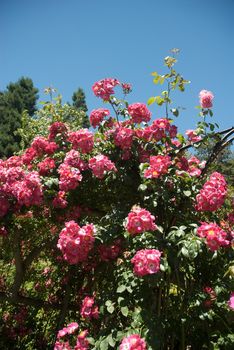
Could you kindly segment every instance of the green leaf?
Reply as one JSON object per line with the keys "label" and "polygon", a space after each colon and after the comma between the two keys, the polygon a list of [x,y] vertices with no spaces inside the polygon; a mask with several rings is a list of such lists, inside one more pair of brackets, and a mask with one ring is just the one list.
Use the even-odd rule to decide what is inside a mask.
{"label": "green leaf", "polygon": [[100,346],[100,350],[108,350],[108,344],[109,346],[108,340],[106,337],[102,342],[101,340]]}
{"label": "green leaf", "polygon": [[187,190],[183,191],[183,193],[186,197],[190,197],[191,195],[191,191]]}
{"label": "green leaf", "polygon": [[138,188],[138,190],[143,191],[144,191],[148,188],[147,187],[145,184],[141,184]]}
{"label": "green leaf", "polygon": [[112,304],[107,307],[107,310],[111,315],[114,311],[114,305]]}
{"label": "green leaf", "polygon": [[118,304],[121,304],[122,301],[124,301],[124,298],[122,297],[118,297]]}
{"label": "green leaf", "polygon": [[124,285],[120,285],[117,289],[117,293],[122,293],[126,290],[126,286]]}
{"label": "green leaf", "polygon": [[162,86],[163,82],[164,84],[165,78],[164,76],[160,76],[159,81],[159,82]]}
{"label": "green leaf", "polygon": [[116,342],[113,338],[111,333],[107,338],[108,340],[109,345],[112,347],[114,347],[116,343]]}
{"label": "green leaf", "polygon": [[164,99],[160,96],[156,96],[155,99],[156,103],[160,106],[164,103]]}
{"label": "green leaf", "polygon": [[147,102],[148,105],[150,105],[154,103],[155,103],[155,97],[150,97]]}
{"label": "green leaf", "polygon": [[112,301],[111,300],[107,300],[105,303],[106,306],[108,306],[112,305]]}
{"label": "green leaf", "polygon": [[182,247],[181,251],[182,255],[186,257],[187,259],[189,257],[189,253],[187,249],[184,247]]}
{"label": "green leaf", "polygon": [[129,310],[127,306],[123,306],[125,307],[121,307],[121,312],[126,318],[128,316]]}

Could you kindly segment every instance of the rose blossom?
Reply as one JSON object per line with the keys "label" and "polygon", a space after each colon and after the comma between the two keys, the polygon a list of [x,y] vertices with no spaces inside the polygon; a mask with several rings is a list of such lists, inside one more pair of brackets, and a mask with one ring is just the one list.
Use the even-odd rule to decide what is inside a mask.
{"label": "rose blossom", "polygon": [[206,239],[206,245],[208,246],[211,251],[215,251],[219,249],[220,247],[229,245],[229,241],[225,238],[227,238],[227,233],[220,228],[216,223],[210,223],[202,222],[200,227],[198,227],[197,232],[198,236],[199,236]]}
{"label": "rose blossom", "polygon": [[76,264],[86,260],[88,256],[90,250],[93,248],[94,240],[93,234],[95,233],[95,229],[93,224],[88,224],[82,227],[73,221],[68,221],[70,222],[65,223],[65,227],[60,233],[58,242],[57,247],[61,250],[63,254],[63,258],[70,264]]}
{"label": "rose blossom", "polygon": [[134,272],[137,276],[141,276],[140,277],[145,275],[157,273],[160,269],[160,261],[161,253],[159,250],[153,249],[141,249],[143,250],[139,250],[131,260],[131,263],[135,264],[134,265]]}
{"label": "rose blossom", "polygon": [[69,133],[68,141],[72,143],[72,148],[76,150],[79,149],[83,154],[89,153],[92,151],[94,144],[94,140],[93,133],[91,132],[87,129],[80,129],[80,130],[72,132]]}
{"label": "rose blossom", "polygon": [[133,130],[125,127],[120,126],[122,127],[117,128],[114,134],[114,141],[115,145],[120,147],[123,150],[130,149],[132,145],[133,138],[133,134],[134,134]]}
{"label": "rose blossom", "polygon": [[126,230],[131,234],[138,234],[147,231],[154,231],[158,228],[157,227],[154,222],[155,218],[148,210],[135,206],[128,215],[126,223]]}
{"label": "rose blossom", "polygon": [[224,177],[219,173],[215,172],[210,175],[209,179],[203,186],[199,193],[196,197],[196,202],[195,209],[199,211],[215,211],[220,208],[223,204],[225,200],[227,193],[227,184]]}
{"label": "rose blossom", "polygon": [[95,301],[93,297],[87,297],[89,296],[85,297],[83,301],[82,300],[82,305],[80,313],[83,318],[87,318],[89,319],[93,318],[97,319],[99,315],[98,307],[96,306],[95,305]]}
{"label": "rose blossom", "polygon": [[123,339],[120,345],[120,350],[147,350],[147,348],[145,340],[141,338],[138,334],[133,334],[123,338]]}
{"label": "rose blossom", "polygon": [[230,298],[228,302],[228,305],[230,309],[234,310],[234,292],[232,292]]}
{"label": "rose blossom", "polygon": [[77,340],[76,347],[75,345],[74,350],[88,350],[89,348],[89,342],[87,338],[86,338],[88,334],[88,330],[85,330],[83,331],[78,335]]}
{"label": "rose blossom", "polygon": [[139,124],[142,122],[148,122],[150,121],[151,113],[148,109],[146,105],[142,103],[135,103],[128,106],[128,112],[129,114],[132,118],[133,122]]}
{"label": "rose blossom", "polygon": [[211,108],[213,104],[212,103],[214,96],[212,93],[212,92],[206,90],[202,90],[201,92],[200,90],[199,96],[200,100],[200,104],[202,108]]}
{"label": "rose blossom", "polygon": [[109,172],[114,171],[112,172],[117,172],[117,170],[114,163],[107,157],[101,154],[98,155],[94,157],[89,160],[89,167],[92,171],[94,175],[95,176],[100,179],[101,179],[105,176],[107,172]]}
{"label": "rose blossom", "polygon": [[92,111],[90,115],[90,121],[91,125],[95,128],[100,125],[100,124],[103,120],[105,117],[110,115],[110,111],[108,109],[100,108]]}
{"label": "rose blossom", "polygon": [[171,159],[169,156],[165,155],[166,156],[159,155],[157,156],[150,156],[150,164],[149,168],[145,170],[144,175],[144,177],[149,178],[157,178],[164,174],[165,174],[168,172],[168,168],[171,164]]}
{"label": "rose blossom", "polygon": [[116,79],[110,78],[106,78],[97,82],[96,81],[92,87],[92,89],[93,91],[96,96],[101,98],[105,101],[107,101],[111,98],[109,97],[114,94],[114,89],[113,89],[116,85],[120,85],[120,82]]}

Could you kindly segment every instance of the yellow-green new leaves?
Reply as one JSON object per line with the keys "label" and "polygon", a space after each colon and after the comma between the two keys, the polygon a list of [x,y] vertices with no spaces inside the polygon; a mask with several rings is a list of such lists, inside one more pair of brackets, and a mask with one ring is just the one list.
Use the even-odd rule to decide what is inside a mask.
{"label": "yellow-green new leaves", "polygon": [[147,102],[148,105],[150,105],[154,103],[156,103],[160,106],[165,102],[164,98],[163,98],[160,96],[156,96],[154,97],[150,97]]}

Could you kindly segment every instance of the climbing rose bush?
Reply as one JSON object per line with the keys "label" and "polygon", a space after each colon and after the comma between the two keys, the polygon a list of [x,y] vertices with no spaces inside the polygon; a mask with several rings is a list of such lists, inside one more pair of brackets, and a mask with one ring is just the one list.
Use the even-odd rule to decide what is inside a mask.
{"label": "climbing rose bush", "polygon": [[149,97],[148,105],[142,102],[128,103],[125,96],[132,91],[131,85],[114,78],[107,78],[94,83],[92,89],[102,105],[90,113],[90,123],[95,130],[77,127],[77,122],[63,119],[64,111],[60,105],[61,115],[55,102],[46,104],[42,112],[52,121],[46,134],[36,136],[29,147],[8,159],[0,160],[0,208],[1,276],[0,281],[1,349],[43,349],[102,350],[211,349],[231,349],[234,345],[232,330],[233,324],[233,281],[234,271],[233,188],[229,187],[224,175],[210,169],[211,160],[198,159],[190,150],[209,138],[225,135],[216,131],[212,119],[213,93],[201,90],[198,125],[182,135],[175,124],[180,111],[172,102],[173,90],[183,91],[188,83],[174,68],[177,59],[168,56],[164,59],[167,72],[163,75],[153,72],[154,84],[166,82],[166,87],[160,96]]}

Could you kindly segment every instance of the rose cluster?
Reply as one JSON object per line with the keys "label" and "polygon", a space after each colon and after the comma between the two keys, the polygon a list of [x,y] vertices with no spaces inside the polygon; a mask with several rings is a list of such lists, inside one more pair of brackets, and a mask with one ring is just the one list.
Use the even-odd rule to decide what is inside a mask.
{"label": "rose cluster", "polygon": [[93,297],[87,297],[89,296],[85,297],[82,303],[82,305],[80,313],[83,318],[85,318],[89,319],[93,318],[97,319],[99,315],[99,313],[98,306],[95,305],[95,301]]}
{"label": "rose cluster", "polygon": [[131,260],[131,263],[134,264],[134,273],[138,276],[145,276],[145,275],[157,273],[160,269],[160,261],[161,253],[159,250],[153,249],[142,249],[137,252]]}
{"label": "rose cluster", "polygon": [[60,176],[59,183],[59,187],[61,191],[63,191],[67,192],[74,189],[78,186],[80,181],[82,180],[82,176],[79,169],[75,168],[72,167],[64,163],[63,163],[59,165],[58,172]]}
{"label": "rose cluster", "polygon": [[128,232],[133,235],[141,233],[147,231],[154,231],[158,228],[157,227],[155,223],[154,224],[155,218],[148,210],[147,210],[137,206],[133,207],[126,220],[126,224],[125,227]]}
{"label": "rose cluster", "polygon": [[140,337],[139,334],[132,334],[132,335],[125,337],[122,341],[120,345],[120,350],[147,350],[147,348],[145,340]]}
{"label": "rose cluster", "polygon": [[87,224],[81,228],[78,224],[73,221],[68,221],[70,222],[65,223],[65,227],[60,233],[58,242],[57,247],[61,250],[63,254],[63,258],[70,264],[76,264],[86,260],[88,256],[90,250],[93,249],[95,228],[94,228],[93,224]]}
{"label": "rose cluster", "polygon": [[71,142],[72,146],[73,149],[78,150],[78,149],[84,154],[90,153],[92,151],[94,144],[94,140],[93,133],[91,132],[87,129],[80,129],[80,130],[72,132],[69,133],[68,137],[68,141]]}
{"label": "rose cluster", "polygon": [[89,167],[92,171],[95,177],[102,179],[107,173],[108,172],[117,172],[117,170],[114,163],[107,157],[101,154],[98,155],[94,157],[89,160]]}
{"label": "rose cluster", "polygon": [[197,233],[201,238],[205,238],[206,242],[207,247],[208,246],[211,251],[215,251],[219,249],[220,247],[227,246],[229,245],[229,241],[227,239],[227,233],[220,228],[216,223],[210,223],[202,222],[201,226],[197,228]]}
{"label": "rose cluster", "polygon": [[71,347],[69,341],[63,341],[62,337],[63,338],[75,333],[79,326],[76,322],[72,322],[66,327],[65,327],[58,332],[57,339],[54,348],[54,350],[88,350],[89,348],[89,343],[87,337],[88,333],[88,329],[83,331],[78,335],[76,340],[76,344],[74,348]]}
{"label": "rose cluster", "polygon": [[164,174],[165,174],[168,172],[168,168],[171,164],[171,160],[170,156],[164,155],[166,156],[160,155],[156,156],[150,156],[150,158],[149,167],[145,170],[144,175],[145,178],[157,178]]}
{"label": "rose cluster", "polygon": [[105,116],[106,116],[110,115],[110,111],[108,109],[100,108],[99,109],[93,110],[90,115],[90,121],[91,125],[95,128],[100,125],[100,123],[104,120]]}
{"label": "rose cluster", "polygon": [[195,206],[196,210],[201,211],[214,211],[220,208],[223,204],[225,200],[227,193],[227,184],[224,177],[219,173],[217,172],[213,172],[215,173],[212,173],[209,179],[204,185],[200,192],[196,197],[196,204]]}
{"label": "rose cluster", "polygon": [[94,91],[95,96],[102,98],[104,101],[108,101],[110,98],[110,96],[114,94],[114,88],[116,85],[120,85],[120,83],[117,79],[111,78],[106,78],[97,82],[96,81],[92,87],[93,93]]}
{"label": "rose cluster", "polygon": [[142,103],[135,103],[128,106],[128,112],[131,117],[133,122],[137,124],[139,124],[142,122],[148,122],[150,121],[151,113],[148,109],[146,105]]}
{"label": "rose cluster", "polygon": [[108,262],[108,261],[116,259],[119,255],[121,251],[121,240],[115,240],[112,245],[105,245],[103,244],[99,245],[98,250],[100,257],[101,260],[104,261]]}

